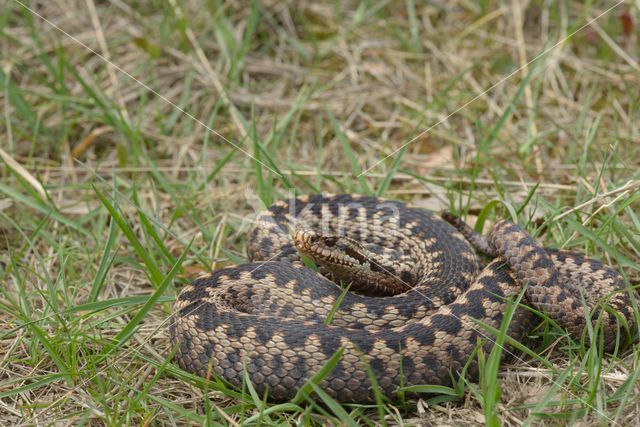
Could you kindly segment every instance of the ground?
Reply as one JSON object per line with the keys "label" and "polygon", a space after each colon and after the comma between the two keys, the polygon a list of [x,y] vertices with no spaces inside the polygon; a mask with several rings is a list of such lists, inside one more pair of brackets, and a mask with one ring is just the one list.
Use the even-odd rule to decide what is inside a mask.
{"label": "ground", "polygon": [[481,384],[463,383],[443,397],[424,393],[419,401],[360,408],[303,400],[277,406],[184,373],[171,361],[167,328],[175,295],[190,279],[222,266],[243,261],[246,226],[260,208],[293,193],[356,192],[404,200],[429,210],[451,209],[486,232],[496,218],[511,217],[547,245],[584,252],[617,267],[629,285],[640,283],[640,85],[638,3],[630,1],[364,1],[298,2],[221,0],[199,1],[75,1],[32,2],[7,0],[0,13],[0,157],[0,424],[35,425],[327,424],[452,425],[634,425],[640,414],[640,350],[637,327],[628,331],[633,343],[612,355],[603,355],[598,346],[571,341],[556,327],[518,358],[499,367],[488,363]]}

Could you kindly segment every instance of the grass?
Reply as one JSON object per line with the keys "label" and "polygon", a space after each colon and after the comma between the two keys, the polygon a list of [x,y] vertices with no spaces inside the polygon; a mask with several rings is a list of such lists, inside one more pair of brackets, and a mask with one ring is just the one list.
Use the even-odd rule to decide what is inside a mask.
{"label": "grass", "polygon": [[628,330],[634,344],[604,356],[594,329],[580,342],[571,342],[556,325],[546,322],[534,347],[514,342],[499,329],[489,332],[521,351],[521,359],[500,363],[498,353],[485,354],[480,384],[461,381],[452,388],[420,386],[421,399],[367,406],[339,405],[317,387],[316,377],[295,401],[276,405],[267,403],[249,385],[234,391],[215,378],[208,381],[183,372],[172,362],[167,330],[172,302],[182,286],[200,274],[244,260],[244,238],[250,220],[260,208],[291,193],[358,192],[409,201],[428,210],[452,209],[485,232],[495,218],[514,218],[547,245],[585,252],[616,266],[629,284],[637,284],[640,270],[640,78],[637,5],[606,2],[430,2],[350,1],[295,3],[217,0],[202,2],[64,2],[31,4],[10,0],[0,12],[0,142],[0,415],[0,425],[281,424],[628,425],[636,422],[640,413],[640,351],[637,327]]}

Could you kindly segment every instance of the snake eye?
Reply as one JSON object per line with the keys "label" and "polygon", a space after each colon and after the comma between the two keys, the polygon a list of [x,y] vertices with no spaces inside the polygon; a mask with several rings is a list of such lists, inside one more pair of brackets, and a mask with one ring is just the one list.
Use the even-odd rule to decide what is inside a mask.
{"label": "snake eye", "polygon": [[334,247],[337,242],[337,238],[333,237],[328,237],[324,239],[324,242],[327,247]]}

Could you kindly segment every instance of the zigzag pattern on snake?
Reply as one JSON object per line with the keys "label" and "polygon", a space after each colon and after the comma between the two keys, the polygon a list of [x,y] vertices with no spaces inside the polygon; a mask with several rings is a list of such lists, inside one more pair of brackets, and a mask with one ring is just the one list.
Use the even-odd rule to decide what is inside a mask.
{"label": "zigzag pattern on snake", "polygon": [[[580,337],[586,323],[581,294],[591,310],[591,318],[600,320],[607,347],[614,345],[620,322],[633,325],[633,310],[621,276],[614,269],[577,253],[543,248],[517,225],[507,221],[497,221],[488,241],[453,216],[446,216],[448,222],[429,212],[394,201],[354,195],[313,195],[275,204],[259,216],[248,236],[247,251],[252,262],[218,270],[185,286],[177,300],[169,332],[180,368],[208,378],[213,372],[237,387],[241,387],[246,374],[258,393],[268,393],[271,400],[288,400],[341,348],[345,351],[336,366],[318,385],[339,402],[371,402],[373,398],[367,369],[371,369],[384,396],[394,399],[400,386],[427,384],[449,385],[469,361],[466,374],[473,379],[478,373],[477,360],[468,360],[480,342],[486,352],[492,348],[492,337],[480,329],[476,320],[499,329],[508,299],[516,297],[526,285],[525,302],[564,326],[575,339]],[[517,308],[507,333],[517,339],[524,338],[539,320],[529,309]],[[495,258],[485,267],[470,242]],[[317,262],[318,271],[309,268],[301,261],[300,252]],[[352,284],[347,293],[332,280]]]}

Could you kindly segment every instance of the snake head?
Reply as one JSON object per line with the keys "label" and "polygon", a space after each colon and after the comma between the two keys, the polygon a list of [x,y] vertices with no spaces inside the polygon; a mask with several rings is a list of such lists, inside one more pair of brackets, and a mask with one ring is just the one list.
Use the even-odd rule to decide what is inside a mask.
{"label": "snake head", "polygon": [[370,255],[362,245],[352,239],[343,236],[329,235],[323,235],[308,229],[298,229],[293,236],[293,241],[296,248],[305,255],[311,258],[316,262],[330,269],[333,265],[344,266],[349,266],[353,268],[361,268],[368,264],[368,259]]}
{"label": "snake head", "polygon": [[292,237],[295,247],[303,254],[330,273],[334,280],[352,284],[350,290],[371,295],[394,295],[407,290],[411,287],[398,275],[395,266],[390,262],[385,262],[385,256],[349,237],[336,235],[326,235],[307,229],[298,229]]}

